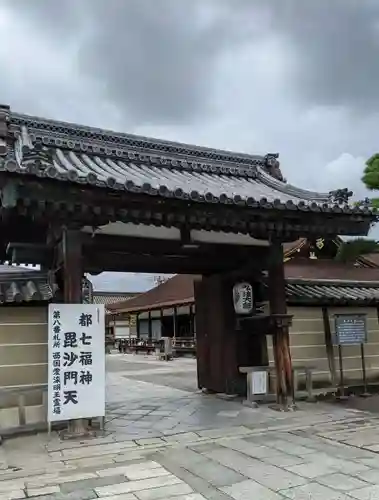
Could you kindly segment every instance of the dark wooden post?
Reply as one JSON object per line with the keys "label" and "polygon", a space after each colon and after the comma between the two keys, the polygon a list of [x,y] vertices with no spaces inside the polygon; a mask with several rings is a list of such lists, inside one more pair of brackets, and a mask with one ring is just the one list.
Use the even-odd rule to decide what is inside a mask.
{"label": "dark wooden post", "polygon": [[149,309],[148,314],[148,340],[151,340],[152,338],[152,321],[151,312]]}
{"label": "dark wooden post", "polygon": [[268,275],[270,312],[272,324],[274,358],[275,362],[277,382],[277,403],[284,408],[288,408],[288,398],[294,399],[293,374],[289,338],[289,330],[290,318],[287,314],[287,310],[285,286],[284,261],[282,242],[277,239],[272,239],[270,246],[270,253]]}
{"label": "dark wooden post", "polygon": [[178,307],[174,306],[173,311],[173,335],[174,339],[176,338],[177,334],[177,308]]}
{"label": "dark wooden post", "polygon": [[64,228],[62,236],[63,277],[64,283],[64,303],[82,303],[82,280],[83,272],[81,232]]}
{"label": "dark wooden post", "polygon": [[141,314],[137,313],[136,316],[136,334],[138,341],[140,338],[140,326],[139,315]]}
{"label": "dark wooden post", "polygon": [[193,304],[192,303],[189,307],[189,316],[190,332],[190,336],[195,337],[194,319],[193,306]]}
{"label": "dark wooden post", "polygon": [[[82,234],[78,231],[65,228],[62,233],[62,253],[63,275],[63,284],[64,302],[67,303],[77,304],[82,302],[82,281],[83,271],[82,248]],[[68,427],[69,434],[76,436],[81,436],[88,433],[88,420],[84,419],[80,419],[70,421]]]}
{"label": "dark wooden post", "polygon": [[164,316],[163,311],[164,313],[163,309],[160,309],[160,319],[161,327],[160,329],[161,333],[161,337],[164,335],[162,335],[164,327],[163,326]]}
{"label": "dark wooden post", "polygon": [[335,360],[334,353],[334,349],[330,324],[328,308],[323,306],[322,310],[324,331],[325,344],[329,368],[331,376],[332,385],[335,387],[337,386],[337,376]]}

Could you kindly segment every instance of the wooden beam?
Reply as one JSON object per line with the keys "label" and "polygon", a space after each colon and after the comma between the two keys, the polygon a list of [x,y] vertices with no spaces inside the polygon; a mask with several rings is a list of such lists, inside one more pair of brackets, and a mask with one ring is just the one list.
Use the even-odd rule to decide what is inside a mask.
{"label": "wooden beam", "polygon": [[175,273],[182,274],[212,274],[219,271],[223,271],[232,270],[239,267],[246,262],[240,258],[228,259],[219,256],[207,257],[186,257],[181,256],[161,257],[145,255],[123,254],[109,253],[101,255],[88,254],[84,260],[85,266],[85,272],[91,272],[95,270],[121,272],[138,272],[171,274]]}
{"label": "wooden beam", "polygon": [[210,256],[223,254],[225,256],[229,256],[239,254],[247,257],[251,256],[251,252],[261,248],[251,245],[235,245],[227,244],[205,243],[201,242],[197,243],[198,247],[187,248],[183,247],[183,242],[178,240],[124,236],[100,235],[92,236],[88,234],[83,234],[83,243],[85,251],[98,252],[116,252],[141,254],[148,253],[151,255],[199,255]]}

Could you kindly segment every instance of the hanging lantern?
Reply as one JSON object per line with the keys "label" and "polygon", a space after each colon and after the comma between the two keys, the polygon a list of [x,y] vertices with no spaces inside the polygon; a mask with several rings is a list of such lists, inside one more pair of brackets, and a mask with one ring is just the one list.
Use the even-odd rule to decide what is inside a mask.
{"label": "hanging lantern", "polygon": [[93,303],[93,287],[92,283],[88,278],[84,277],[82,279],[82,303],[86,304],[90,304]]}
{"label": "hanging lantern", "polygon": [[250,314],[253,310],[254,306],[253,301],[253,290],[252,285],[246,282],[238,283],[233,287],[233,300],[235,312],[238,314]]}

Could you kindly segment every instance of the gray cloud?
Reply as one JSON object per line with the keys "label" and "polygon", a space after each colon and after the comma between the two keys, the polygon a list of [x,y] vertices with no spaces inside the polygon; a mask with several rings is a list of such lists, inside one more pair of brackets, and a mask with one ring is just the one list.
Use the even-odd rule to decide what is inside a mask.
{"label": "gray cloud", "polygon": [[229,11],[223,0],[218,0],[216,9],[214,0],[123,0],[69,0],[57,2],[49,0],[13,0],[8,4],[10,9],[17,9],[20,16],[36,26],[56,45],[77,44],[75,57],[77,61],[78,71],[95,81],[103,96],[119,108],[132,123],[178,123],[192,119],[207,111],[208,98],[212,88],[212,71],[219,55],[236,32],[228,24]]}
{"label": "gray cloud", "polygon": [[[283,172],[290,182],[312,189],[326,190],[348,186],[360,196],[366,195],[360,179],[365,159],[378,150],[377,132],[379,124],[377,81],[379,76],[379,0],[49,0],[1,0],[0,5],[0,101],[11,104],[14,110],[103,127],[211,146],[251,152],[280,151]],[[105,274],[98,277],[98,286],[124,288],[126,280]]]}
{"label": "gray cloud", "polygon": [[79,72],[93,79],[104,97],[118,108],[133,123],[184,123],[208,114],[216,65],[225,50],[236,45],[250,44],[259,37],[281,36],[287,41],[295,61],[291,77],[297,96],[308,104],[327,106],[345,107],[354,111],[370,112],[379,102],[377,83],[379,79],[379,3],[375,0],[281,0],[162,0],[64,0],[7,0],[10,9],[17,10],[19,16],[34,24],[56,44],[77,44],[76,58]]}
{"label": "gray cloud", "polygon": [[309,102],[326,106],[342,106],[357,112],[372,112],[379,102],[379,94],[376,89],[379,78],[379,3],[375,0],[320,0],[314,1],[286,0],[272,4],[271,11],[272,29],[278,31],[291,41],[297,62],[297,69],[293,79],[300,96]]}

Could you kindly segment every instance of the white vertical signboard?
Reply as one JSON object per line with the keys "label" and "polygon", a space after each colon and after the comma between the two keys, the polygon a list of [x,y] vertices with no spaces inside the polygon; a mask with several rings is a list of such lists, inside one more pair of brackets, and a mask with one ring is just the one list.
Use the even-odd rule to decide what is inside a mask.
{"label": "white vertical signboard", "polygon": [[49,365],[48,378],[48,422],[85,418],[100,417],[105,415],[105,316],[104,305],[84,304],[50,304],[48,326],[49,330],[48,349],[49,353],[48,360]]}

